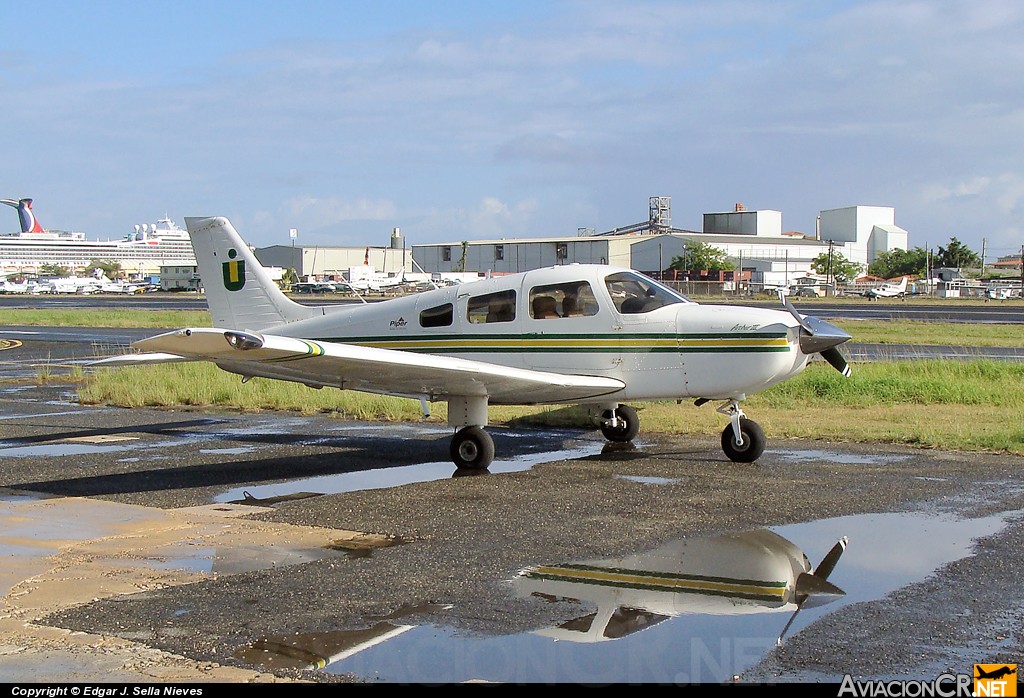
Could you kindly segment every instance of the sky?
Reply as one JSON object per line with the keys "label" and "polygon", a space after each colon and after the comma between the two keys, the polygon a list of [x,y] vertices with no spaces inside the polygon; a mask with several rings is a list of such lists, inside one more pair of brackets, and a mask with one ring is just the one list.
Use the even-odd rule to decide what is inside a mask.
{"label": "sky", "polygon": [[[1,198],[30,198],[44,228],[83,231],[90,238],[119,238],[141,223],[197,216],[226,215],[250,245],[288,245],[294,228],[298,245],[385,246],[398,226],[407,245],[522,237],[563,237],[589,227],[599,232],[647,220],[650,196],[671,196],[671,226],[700,231],[703,213],[734,210],[734,206],[782,211],[783,230],[813,234],[818,211],[858,205],[894,207],[896,224],[909,232],[909,247],[938,248],[956,238],[991,262],[1024,246],[1024,4],[1016,0],[692,0],[661,1],[549,0],[362,0],[172,0],[0,0],[11,11],[0,39]],[[19,230],[16,211],[0,206],[0,232]]]}

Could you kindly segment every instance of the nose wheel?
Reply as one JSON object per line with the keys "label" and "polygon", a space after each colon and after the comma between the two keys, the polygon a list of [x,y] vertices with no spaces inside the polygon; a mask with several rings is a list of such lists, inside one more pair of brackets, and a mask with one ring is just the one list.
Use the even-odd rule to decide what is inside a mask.
{"label": "nose wheel", "polygon": [[717,410],[730,417],[730,423],[723,431],[721,437],[722,450],[731,461],[741,463],[750,463],[756,461],[763,453],[767,443],[765,435],[761,427],[755,422],[745,417],[737,401],[733,401],[722,407]]}

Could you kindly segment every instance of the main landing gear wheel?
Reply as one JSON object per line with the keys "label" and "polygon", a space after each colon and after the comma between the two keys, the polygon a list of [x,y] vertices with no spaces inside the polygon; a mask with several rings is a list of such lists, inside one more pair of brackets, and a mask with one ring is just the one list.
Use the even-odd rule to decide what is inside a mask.
{"label": "main landing gear wheel", "polygon": [[639,418],[636,410],[626,405],[620,405],[614,410],[615,424],[610,421],[601,422],[600,429],[605,438],[614,442],[628,442],[633,440],[639,432]]}
{"label": "main landing gear wheel", "polygon": [[492,463],[495,453],[495,448],[492,438],[485,430],[478,426],[470,426],[459,430],[452,438],[450,449],[451,459],[459,469],[485,469]]}
{"label": "main landing gear wheel", "polygon": [[766,446],[766,437],[761,427],[755,422],[742,416],[739,421],[740,431],[742,442],[737,444],[733,427],[731,423],[724,428],[721,437],[721,444],[723,450],[732,462],[749,463],[756,461],[762,454]]}

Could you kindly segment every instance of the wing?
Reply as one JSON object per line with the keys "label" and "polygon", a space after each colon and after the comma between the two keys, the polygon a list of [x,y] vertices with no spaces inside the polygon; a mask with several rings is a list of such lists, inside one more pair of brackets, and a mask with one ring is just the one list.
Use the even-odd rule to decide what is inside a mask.
{"label": "wing", "polygon": [[612,394],[626,387],[622,381],[606,377],[568,375],[514,368],[487,362],[330,342],[325,342],[212,328],[193,328],[170,332],[138,341],[132,345],[144,353],[112,357],[95,361],[91,365],[114,366],[201,360],[214,362],[222,369],[248,377],[263,377],[302,383],[314,387],[330,386],[345,389],[433,400],[444,400],[451,396],[485,396],[493,404],[532,404],[574,402]]}

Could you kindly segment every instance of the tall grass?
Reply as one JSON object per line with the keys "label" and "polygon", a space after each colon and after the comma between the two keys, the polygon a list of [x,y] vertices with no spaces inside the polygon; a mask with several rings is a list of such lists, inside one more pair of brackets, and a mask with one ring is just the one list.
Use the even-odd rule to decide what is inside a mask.
{"label": "tall grass", "polygon": [[[743,410],[762,425],[772,441],[785,437],[911,444],[946,449],[1006,452],[1024,455],[1024,364],[986,360],[919,360],[855,365],[853,375],[847,379],[822,362],[813,363],[801,374],[743,402]],[[83,403],[120,405],[125,407],[190,405],[245,410],[283,410],[330,415],[354,420],[407,421],[422,419],[420,404],[413,400],[330,389],[317,390],[293,383],[256,379],[243,384],[239,378],[204,362],[102,370],[87,376],[78,391]],[[638,403],[643,433],[688,434],[718,434],[728,421],[710,405],[696,409],[689,401],[679,404],[672,402]],[[591,428],[586,410],[576,406],[513,407],[491,406],[490,423]],[[431,405],[432,421],[446,421],[444,402]]]}
{"label": "tall grass", "polygon": [[211,323],[209,311],[169,310],[107,309],[85,308],[54,309],[0,308],[0,325],[20,325],[70,327],[150,328],[208,327]]}

